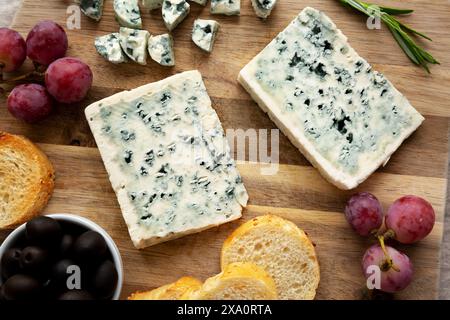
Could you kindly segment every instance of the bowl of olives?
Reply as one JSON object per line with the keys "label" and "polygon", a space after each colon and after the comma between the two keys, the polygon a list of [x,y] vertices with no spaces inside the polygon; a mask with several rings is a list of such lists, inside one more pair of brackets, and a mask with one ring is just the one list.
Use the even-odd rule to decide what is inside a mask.
{"label": "bowl of olives", "polygon": [[120,253],[115,243],[105,230],[90,220],[76,215],[66,214],[53,214],[35,218],[20,226],[11,232],[0,247],[0,300],[118,300],[121,292],[123,279],[123,268]]}

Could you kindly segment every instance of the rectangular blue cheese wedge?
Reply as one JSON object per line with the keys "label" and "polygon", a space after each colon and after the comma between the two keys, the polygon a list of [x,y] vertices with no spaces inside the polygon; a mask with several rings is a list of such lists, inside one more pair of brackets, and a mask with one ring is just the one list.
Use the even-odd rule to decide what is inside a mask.
{"label": "rectangular blue cheese wedge", "polygon": [[99,149],[134,245],[138,248],[142,248],[214,227],[241,217],[242,208],[247,204],[248,196],[234,161],[230,154],[230,149],[219,119],[212,106],[199,71],[189,71],[128,91],[122,92],[97,102],[87,107],[85,113]]}
{"label": "rectangular blue cheese wedge", "polygon": [[347,39],[329,18],[320,11],[307,7],[265,48],[241,70],[238,80],[258,104],[302,153],[321,173],[326,179],[341,189],[353,189],[370,176],[376,169],[385,164],[406,138],[420,126],[424,119],[384,75],[373,70],[367,61],[360,57],[349,44]]}

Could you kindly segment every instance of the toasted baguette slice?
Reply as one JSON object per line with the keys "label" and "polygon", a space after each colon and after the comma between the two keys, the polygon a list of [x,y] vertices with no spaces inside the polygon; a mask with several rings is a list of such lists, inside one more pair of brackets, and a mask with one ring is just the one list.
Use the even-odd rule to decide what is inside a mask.
{"label": "toasted baguette slice", "polygon": [[265,270],[252,263],[235,262],[226,266],[221,273],[206,280],[200,290],[191,292],[190,297],[191,300],[272,300],[277,299],[277,293],[274,281]]}
{"label": "toasted baguette slice", "polygon": [[221,260],[222,268],[233,262],[252,262],[265,269],[273,278],[277,287],[279,299],[300,300],[314,299],[320,278],[319,266],[314,247],[306,234],[293,223],[273,215],[267,215],[256,218],[245,223],[233,232],[223,244]]}
{"label": "toasted baguette slice", "polygon": [[191,277],[183,277],[175,282],[158,288],[150,291],[133,293],[127,300],[176,300],[183,299],[182,296],[189,290],[197,290],[201,288],[202,283],[195,278]]}
{"label": "toasted baguette slice", "polygon": [[35,145],[25,137],[13,135],[0,131],[0,229],[11,228],[27,221],[40,213],[46,205],[53,192],[54,186],[54,170],[52,164],[44,153]]}

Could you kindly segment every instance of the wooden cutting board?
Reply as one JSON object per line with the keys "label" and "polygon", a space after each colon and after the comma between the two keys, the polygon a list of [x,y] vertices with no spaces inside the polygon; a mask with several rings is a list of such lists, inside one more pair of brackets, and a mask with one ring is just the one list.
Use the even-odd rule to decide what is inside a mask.
{"label": "wooden cutting board", "polygon": [[[307,232],[315,243],[321,267],[321,280],[317,299],[359,299],[364,297],[365,282],[361,273],[360,260],[370,241],[355,235],[345,221],[342,210],[351,193],[339,190],[325,181],[284,136],[280,133],[280,168],[275,176],[261,176],[259,163],[240,163],[239,168],[250,196],[250,202],[242,220],[140,251],[133,248],[105,170],[82,110],[89,104],[117,92],[158,80],[181,71],[199,69],[203,75],[209,93],[225,129],[275,129],[274,125],[235,81],[239,70],[293,19],[307,5],[322,10],[331,17],[347,36],[356,50],[394,83],[426,118],[425,123],[394,155],[386,167],[379,170],[356,190],[372,192],[381,200],[385,208],[398,197],[407,194],[419,195],[429,200],[436,210],[437,222],[431,235],[414,246],[397,246],[410,256],[415,266],[415,277],[410,287],[395,297],[407,299],[436,298],[438,293],[439,261],[445,206],[447,174],[450,85],[450,41],[448,37],[450,2],[443,0],[416,0],[408,2],[408,7],[416,10],[415,15],[402,19],[432,37],[434,42],[424,44],[442,64],[432,68],[431,76],[410,63],[386,29],[370,31],[365,28],[365,18],[343,7],[337,1],[309,0],[280,0],[267,22],[255,17],[249,0],[242,0],[242,13],[240,17],[213,16],[222,24],[212,55],[204,54],[190,41],[190,32],[194,18],[210,18],[209,10],[192,3],[190,16],[173,32],[177,65],[173,68],[163,68],[150,61],[146,67],[133,64],[113,65],[106,62],[95,51],[93,44],[95,36],[117,31],[119,27],[113,17],[112,0],[106,0],[103,18],[98,24],[83,16],[81,20],[81,30],[67,30],[69,41],[68,55],[82,58],[94,71],[94,85],[85,102],[70,106],[60,105],[52,117],[37,125],[28,125],[13,118],[6,110],[4,101],[0,101],[0,130],[26,135],[41,146],[53,162],[57,172],[56,191],[44,213],[68,212],[88,217],[106,229],[117,243],[122,254],[125,278],[122,299],[135,290],[146,290],[171,282],[186,274],[204,279],[219,272],[219,260],[221,245],[230,232],[243,222],[255,216],[271,213],[290,219]],[[67,17],[66,10],[71,1],[53,0],[42,1],[26,0],[12,27],[25,35],[38,20],[51,19],[65,26]],[[144,27],[153,34],[166,33],[159,11],[142,14]],[[403,5],[403,1],[383,1],[392,5]],[[0,240],[9,233],[2,231]]]}

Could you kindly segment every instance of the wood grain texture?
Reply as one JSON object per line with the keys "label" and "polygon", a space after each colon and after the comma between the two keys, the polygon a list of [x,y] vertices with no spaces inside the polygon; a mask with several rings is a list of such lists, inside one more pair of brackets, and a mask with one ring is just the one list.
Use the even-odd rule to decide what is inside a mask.
{"label": "wood grain texture", "polygon": [[[360,269],[360,259],[369,243],[353,234],[346,223],[342,211],[351,192],[340,191],[325,181],[285,137],[280,133],[280,166],[276,176],[261,176],[261,164],[240,163],[239,168],[250,196],[250,205],[244,212],[244,219],[211,230],[139,251],[133,248],[107,175],[83,113],[88,104],[124,89],[129,89],[186,70],[199,69],[203,75],[206,86],[225,129],[275,129],[274,125],[237,83],[236,78],[240,69],[256,54],[306,6],[313,6],[329,15],[348,37],[352,46],[378,70],[384,72],[394,84],[426,118],[423,125],[394,155],[386,167],[380,169],[357,189],[374,192],[386,208],[394,200],[404,194],[414,194],[428,198],[436,210],[438,222],[432,234],[425,240],[414,246],[398,247],[409,254],[416,267],[413,285],[396,297],[408,299],[435,298],[438,294],[439,266],[439,251],[441,244],[447,180],[450,85],[450,41],[448,37],[450,2],[443,0],[408,0],[408,7],[416,10],[415,14],[401,19],[434,38],[433,43],[423,43],[441,62],[441,66],[433,66],[431,76],[411,64],[386,29],[371,31],[365,29],[365,18],[343,7],[336,0],[280,0],[269,19],[265,22],[255,17],[249,1],[243,0],[241,17],[210,16],[209,9],[192,4],[190,16],[173,32],[177,65],[173,68],[162,68],[149,59],[147,67],[134,64],[113,65],[106,62],[94,51],[93,40],[97,36],[116,31],[119,25],[113,19],[112,1],[106,0],[103,19],[98,24],[82,16],[81,30],[68,30],[70,56],[80,57],[90,65],[94,73],[94,85],[85,101],[71,106],[59,105],[52,117],[37,125],[28,125],[15,119],[7,112],[4,102],[0,102],[0,129],[17,134],[22,134],[39,143],[55,165],[57,176],[55,193],[44,213],[70,212],[90,218],[105,228],[118,244],[124,261],[125,275],[123,297],[136,290],[150,289],[171,282],[186,274],[204,279],[218,272],[221,244],[230,232],[244,221],[258,215],[269,213],[278,214],[291,220],[307,231],[316,244],[322,271],[322,279],[318,293],[318,299],[359,299],[363,297],[364,281]],[[38,20],[51,19],[66,26],[66,9],[72,1],[52,0],[42,2],[25,0],[12,27],[25,35]],[[190,40],[192,21],[198,17],[217,19],[221,26],[213,53],[208,55],[200,51]],[[153,34],[166,32],[159,12],[142,12],[144,27]],[[376,1],[381,4],[404,6],[404,1]],[[1,241],[8,232],[0,232]]]}

